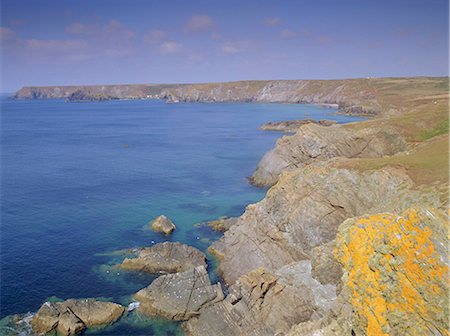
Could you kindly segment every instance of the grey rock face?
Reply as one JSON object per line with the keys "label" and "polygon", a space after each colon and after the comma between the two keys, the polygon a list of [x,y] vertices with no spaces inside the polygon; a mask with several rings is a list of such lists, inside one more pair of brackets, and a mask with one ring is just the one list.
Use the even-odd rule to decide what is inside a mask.
{"label": "grey rock face", "polygon": [[150,247],[140,249],[136,258],[125,258],[123,263],[118,266],[124,269],[141,271],[151,273],[174,273],[181,272],[200,266],[204,266],[206,269],[206,258],[204,254],[196,248],[176,242],[163,242]]}
{"label": "grey rock face", "polygon": [[153,281],[151,285],[141,290],[134,295],[135,299],[140,302],[138,309],[141,313],[150,316],[159,316],[174,320],[186,320],[198,314],[201,308],[219,301],[223,300],[223,293],[220,284],[211,285],[208,275],[204,266],[199,266],[184,272],[161,276]]}
{"label": "grey rock face", "polygon": [[107,302],[96,301],[92,299],[80,300],[69,299],[63,302],[49,303],[51,302],[45,302],[38,311],[31,321],[31,325],[34,332],[38,334],[44,334],[53,331],[63,335],[72,335],[80,333],[85,329],[93,326],[109,324],[117,320],[123,313],[125,308],[118,304]]}
{"label": "grey rock face", "polygon": [[308,124],[301,127],[295,135],[291,136],[285,136],[277,141],[276,147],[264,155],[257,168],[250,180],[254,185],[261,186],[270,186],[276,183],[281,173],[287,171],[291,171],[308,165],[314,162],[323,161],[336,157],[356,158],[361,157],[380,157],[394,154],[406,150],[406,144],[402,137],[392,130],[371,128],[352,132],[338,125],[327,127],[323,127],[313,124]]}
{"label": "grey rock face", "polygon": [[[239,218],[238,222],[225,232],[224,236],[210,247],[210,251],[216,255],[220,261],[219,271],[227,283],[232,284],[242,275],[258,267],[263,267],[269,271],[274,271],[287,264],[305,259],[311,259],[312,249],[334,239],[339,225],[347,218],[378,210],[399,212],[423,198],[418,191],[411,190],[413,183],[403,170],[394,168],[386,168],[376,171],[361,172],[344,169],[322,167],[311,165],[307,167],[283,174],[277,184],[268,191],[266,197],[261,202],[248,206],[244,214]],[[430,193],[426,204],[440,204],[439,196]]]}
{"label": "grey rock face", "polygon": [[200,310],[200,315],[191,319],[182,325],[189,335],[221,336],[230,335],[282,335],[288,331],[293,323],[299,323],[315,318],[319,318],[329,310],[330,303],[335,299],[335,286],[329,285],[323,286],[311,277],[311,267],[309,262],[305,261],[287,266],[274,273],[270,273],[262,268],[254,270],[243,276],[230,288],[230,292],[226,299]]}
{"label": "grey rock face", "polygon": [[152,230],[156,232],[160,232],[163,233],[167,235],[171,233],[175,230],[176,226],[175,225],[170,219],[163,215],[160,215],[152,221],[149,224]]}

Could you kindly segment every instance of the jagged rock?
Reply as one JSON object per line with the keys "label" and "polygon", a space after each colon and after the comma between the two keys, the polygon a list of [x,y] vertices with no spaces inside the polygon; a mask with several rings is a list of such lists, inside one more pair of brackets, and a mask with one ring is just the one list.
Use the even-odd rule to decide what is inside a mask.
{"label": "jagged rock", "polygon": [[140,304],[137,310],[146,315],[151,316],[159,316],[174,320],[186,320],[198,314],[201,308],[219,301],[223,300],[223,293],[220,284],[212,285],[204,266],[199,266],[193,269],[190,269],[184,272],[166,275],[161,276],[153,281],[150,285],[136,293],[134,297]]}
{"label": "jagged rock", "polygon": [[336,296],[335,291],[335,286],[329,285],[323,286],[311,277],[311,267],[309,261],[303,261],[296,264],[289,265],[274,273],[268,272],[262,268],[254,270],[243,276],[231,287],[227,299],[201,309],[199,316],[191,319],[182,325],[188,335],[222,336],[229,335],[280,335],[288,332],[292,324],[323,316]]}
{"label": "jagged rock", "polygon": [[442,204],[438,194],[432,189],[416,191],[412,189],[413,183],[404,170],[398,168],[388,167],[379,170],[362,172],[345,169],[311,165],[307,167],[283,174],[277,184],[268,191],[266,197],[261,202],[248,206],[245,212],[231,228],[225,232],[224,236],[210,247],[210,251],[217,256],[220,262],[219,271],[228,284],[232,284],[242,275],[257,267],[263,267],[269,271],[277,270],[282,266],[297,261],[310,258],[312,249],[334,239],[339,225],[347,218],[375,211],[391,211],[398,213],[420,201],[438,207]]}
{"label": "jagged rock", "polygon": [[133,258],[125,258],[123,262],[118,266],[124,269],[130,270],[134,270],[152,273],[174,273],[181,272],[200,266],[204,266],[206,269],[206,257],[204,253],[193,247],[176,242],[163,242],[150,247],[139,249],[137,257]]}
{"label": "jagged rock", "polygon": [[218,219],[213,221],[208,222],[207,225],[213,229],[213,230],[223,232],[227,231],[230,227],[236,223],[238,219],[235,217],[222,217]]}
{"label": "jagged rock", "polygon": [[38,334],[44,334],[53,331],[63,335],[72,335],[81,333],[85,329],[93,326],[110,324],[117,320],[123,313],[125,308],[118,304],[107,302],[96,301],[92,299],[76,300],[70,299],[63,302],[45,302],[31,320],[31,325],[34,332]]}
{"label": "jagged rock", "polygon": [[448,215],[433,209],[412,209],[406,211],[400,216],[384,213],[346,220],[340,227],[336,240],[336,256],[344,268],[342,299],[353,307],[346,316],[338,315],[338,320],[344,320],[339,324],[350,326],[355,335],[447,335],[449,326],[448,313],[449,306],[448,229]]}
{"label": "jagged rock", "polygon": [[150,226],[153,231],[157,232],[161,232],[167,235],[172,233],[176,228],[175,224],[168,218],[164,215],[160,215],[149,223]]}
{"label": "jagged rock", "polygon": [[314,162],[324,161],[334,157],[345,157],[349,158],[368,157],[380,157],[397,153],[406,150],[406,144],[402,137],[394,131],[388,129],[374,128],[367,128],[356,131],[348,130],[340,125],[325,127],[313,124],[308,124],[301,127],[294,136],[285,136],[278,140],[275,148],[266,153],[258,165],[256,170],[250,179],[251,183],[258,186],[270,186],[275,184],[282,172],[294,170],[308,165]]}
{"label": "jagged rock", "polygon": [[330,126],[336,124],[336,121],[330,120],[323,120],[305,119],[300,120],[294,120],[275,122],[270,122],[263,124],[260,128],[263,130],[267,130],[287,132],[297,132],[300,127],[307,124],[317,124],[323,126]]}

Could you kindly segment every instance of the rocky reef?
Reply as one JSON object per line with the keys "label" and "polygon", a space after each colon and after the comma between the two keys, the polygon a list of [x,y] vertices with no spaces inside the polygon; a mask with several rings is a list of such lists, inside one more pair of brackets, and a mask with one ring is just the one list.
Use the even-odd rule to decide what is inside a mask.
{"label": "rocky reef", "polygon": [[300,120],[293,120],[277,122],[269,122],[264,124],[260,127],[262,130],[279,131],[293,133],[297,132],[300,127],[307,124],[317,124],[323,126],[330,126],[336,124],[336,121],[330,120],[321,120],[305,119]]}
{"label": "rocky reef", "polygon": [[206,267],[206,257],[202,252],[195,248],[187,245],[176,242],[163,242],[150,247],[139,249],[135,258],[124,258],[126,259],[118,266],[123,269],[153,273],[174,273],[181,272],[200,266]]}
{"label": "rocky reef", "polygon": [[60,335],[73,335],[81,333],[85,329],[90,327],[109,324],[117,320],[123,313],[126,308],[116,303],[97,301],[92,299],[78,300],[71,299],[61,302],[45,302],[31,320],[32,331],[38,334],[44,334],[55,331]]}

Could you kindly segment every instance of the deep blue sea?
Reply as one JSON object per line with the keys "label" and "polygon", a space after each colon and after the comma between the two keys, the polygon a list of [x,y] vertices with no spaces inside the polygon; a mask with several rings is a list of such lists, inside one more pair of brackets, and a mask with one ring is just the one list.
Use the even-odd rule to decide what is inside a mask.
{"label": "deep blue sea", "polygon": [[[198,247],[204,251],[220,234],[194,224],[224,216],[241,215],[246,205],[262,199],[266,191],[250,186],[247,180],[266,151],[273,147],[282,133],[258,130],[264,122],[307,118],[336,120],[342,123],[359,119],[335,114],[335,110],[311,105],[198,103],[166,104],[161,101],[123,101],[68,103],[61,100],[38,100],[20,101],[1,99],[1,316],[36,311],[44,301],[54,299],[101,297],[125,304],[132,302],[130,295],[152,282],[152,276],[133,273],[117,272],[112,266],[123,258],[113,251],[134,247],[147,246],[166,240],[177,241]],[[179,325],[156,319],[144,319],[133,313],[107,329],[87,332],[98,335],[167,335],[180,333]],[[170,237],[149,231],[148,221],[161,214],[166,214],[178,227]],[[212,260],[210,265],[211,277],[216,280]]]}

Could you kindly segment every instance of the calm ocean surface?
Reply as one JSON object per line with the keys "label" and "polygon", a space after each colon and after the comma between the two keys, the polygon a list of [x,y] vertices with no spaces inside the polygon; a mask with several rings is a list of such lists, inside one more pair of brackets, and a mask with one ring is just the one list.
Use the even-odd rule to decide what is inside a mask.
{"label": "calm ocean surface", "polygon": [[[161,101],[121,101],[82,103],[66,103],[60,100],[41,100],[19,101],[2,99],[1,111],[1,316],[36,311],[45,300],[53,299],[104,297],[126,305],[132,301],[130,295],[149,284],[153,278],[147,275],[118,272],[111,268],[121,257],[111,252],[132,247],[147,246],[166,240],[177,241],[198,247],[203,251],[221,235],[206,228],[197,228],[194,224],[224,216],[236,216],[242,213],[246,205],[262,199],[266,190],[251,187],[247,181],[263,154],[272,147],[282,133],[257,130],[264,122],[304,118],[331,119],[341,122],[355,121],[359,118],[334,115],[335,110],[308,105],[268,104],[166,104]],[[99,335],[167,335],[180,333],[178,325],[160,320],[142,319],[132,313],[110,328],[87,333]],[[160,213],[169,216],[177,225],[175,232],[168,238],[149,230],[147,223]],[[210,271],[215,269],[212,261]]]}

